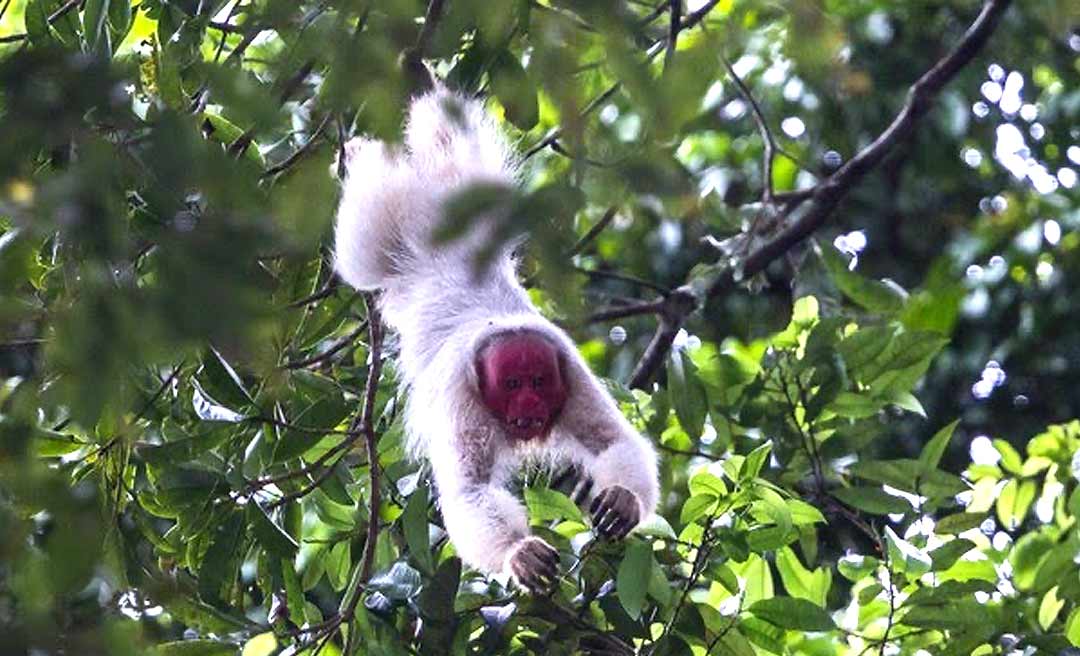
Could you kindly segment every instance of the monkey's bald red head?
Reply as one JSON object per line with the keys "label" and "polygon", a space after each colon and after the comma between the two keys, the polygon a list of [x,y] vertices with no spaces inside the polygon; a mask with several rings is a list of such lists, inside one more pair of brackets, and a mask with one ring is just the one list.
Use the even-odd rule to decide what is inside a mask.
{"label": "monkey's bald red head", "polygon": [[477,353],[477,368],[481,398],[486,407],[506,425],[511,437],[527,441],[547,434],[566,400],[567,393],[560,366],[558,348],[548,340],[534,333],[516,333],[495,337]]}

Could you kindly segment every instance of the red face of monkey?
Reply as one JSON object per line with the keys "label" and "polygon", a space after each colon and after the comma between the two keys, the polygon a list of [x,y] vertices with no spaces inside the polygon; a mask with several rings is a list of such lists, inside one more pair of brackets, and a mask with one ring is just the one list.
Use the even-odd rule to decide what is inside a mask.
{"label": "red face of monkey", "polygon": [[567,393],[561,374],[557,348],[547,340],[534,334],[525,333],[499,337],[479,353],[477,366],[481,397],[487,408],[506,425],[512,437],[523,440],[529,440],[546,434],[563,406]]}

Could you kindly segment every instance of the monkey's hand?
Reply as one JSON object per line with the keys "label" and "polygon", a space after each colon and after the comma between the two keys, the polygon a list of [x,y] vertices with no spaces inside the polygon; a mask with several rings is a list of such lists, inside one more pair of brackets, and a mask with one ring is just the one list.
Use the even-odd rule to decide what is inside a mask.
{"label": "monkey's hand", "polygon": [[590,512],[594,529],[605,538],[614,539],[620,539],[626,536],[639,522],[641,518],[640,504],[636,495],[628,489],[618,485],[613,485],[601,491],[595,498],[590,507]]}
{"label": "monkey's hand", "polygon": [[533,594],[541,594],[551,589],[556,579],[559,555],[556,550],[539,537],[531,536],[520,541],[515,547],[507,559],[507,569],[517,583]]}

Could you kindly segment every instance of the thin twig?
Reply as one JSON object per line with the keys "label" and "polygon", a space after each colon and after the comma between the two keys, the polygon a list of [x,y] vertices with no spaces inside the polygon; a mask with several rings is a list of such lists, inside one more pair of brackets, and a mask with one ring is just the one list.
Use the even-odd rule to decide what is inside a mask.
{"label": "thin twig", "polygon": [[443,14],[444,0],[430,0],[426,10],[423,26],[417,38],[415,46],[415,53],[416,57],[420,58],[424,57],[429,50],[431,42],[434,37],[438,23]]}
{"label": "thin twig", "polygon": [[336,277],[332,277],[323,288],[306,297],[290,303],[287,307],[295,309],[309,305],[333,295],[337,289],[339,282]]}
{"label": "thin twig", "polygon": [[610,206],[602,216],[573,246],[568,253],[570,257],[580,254],[592,241],[596,239],[599,235],[613,220],[617,213],[617,206]]}
{"label": "thin twig", "polygon": [[592,323],[609,321],[647,314],[657,314],[663,311],[664,303],[662,299],[657,301],[645,302],[608,308],[600,310],[592,314],[587,318],[587,322]]}
{"label": "thin twig", "polygon": [[575,266],[574,271],[590,277],[611,279],[627,283],[633,285],[650,289],[662,295],[670,294],[672,290],[662,285],[631,275],[610,271],[598,269],[587,269]]}
{"label": "thin twig", "polygon": [[736,72],[728,59],[721,55],[721,59],[728,72],[745,100],[750,104],[754,121],[759,131],[763,144],[764,153],[763,164],[763,187],[762,200],[764,204],[772,203],[774,194],[773,178],[773,169],[776,147],[775,139],[769,127],[763,111],[748,87]]}
{"label": "thin twig", "polygon": [[366,329],[368,322],[365,320],[355,329],[335,343],[325,351],[305,359],[293,361],[289,361],[282,365],[282,368],[289,369],[299,369],[328,360],[337,353],[354,342],[359,335]]}
{"label": "thin twig", "polygon": [[327,126],[331,118],[331,114],[327,113],[305,143],[290,154],[289,156],[279,163],[268,168],[261,174],[260,178],[263,179],[271,178],[288,170],[309,153],[321,137]]}

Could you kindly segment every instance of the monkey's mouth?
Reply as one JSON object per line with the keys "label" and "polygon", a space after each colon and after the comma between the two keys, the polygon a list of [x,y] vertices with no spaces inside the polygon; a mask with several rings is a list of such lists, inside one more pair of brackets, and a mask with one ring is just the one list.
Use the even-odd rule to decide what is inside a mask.
{"label": "monkey's mouth", "polygon": [[546,430],[547,421],[543,418],[537,417],[511,417],[507,419],[507,425],[512,435],[519,439],[530,439],[541,436]]}

